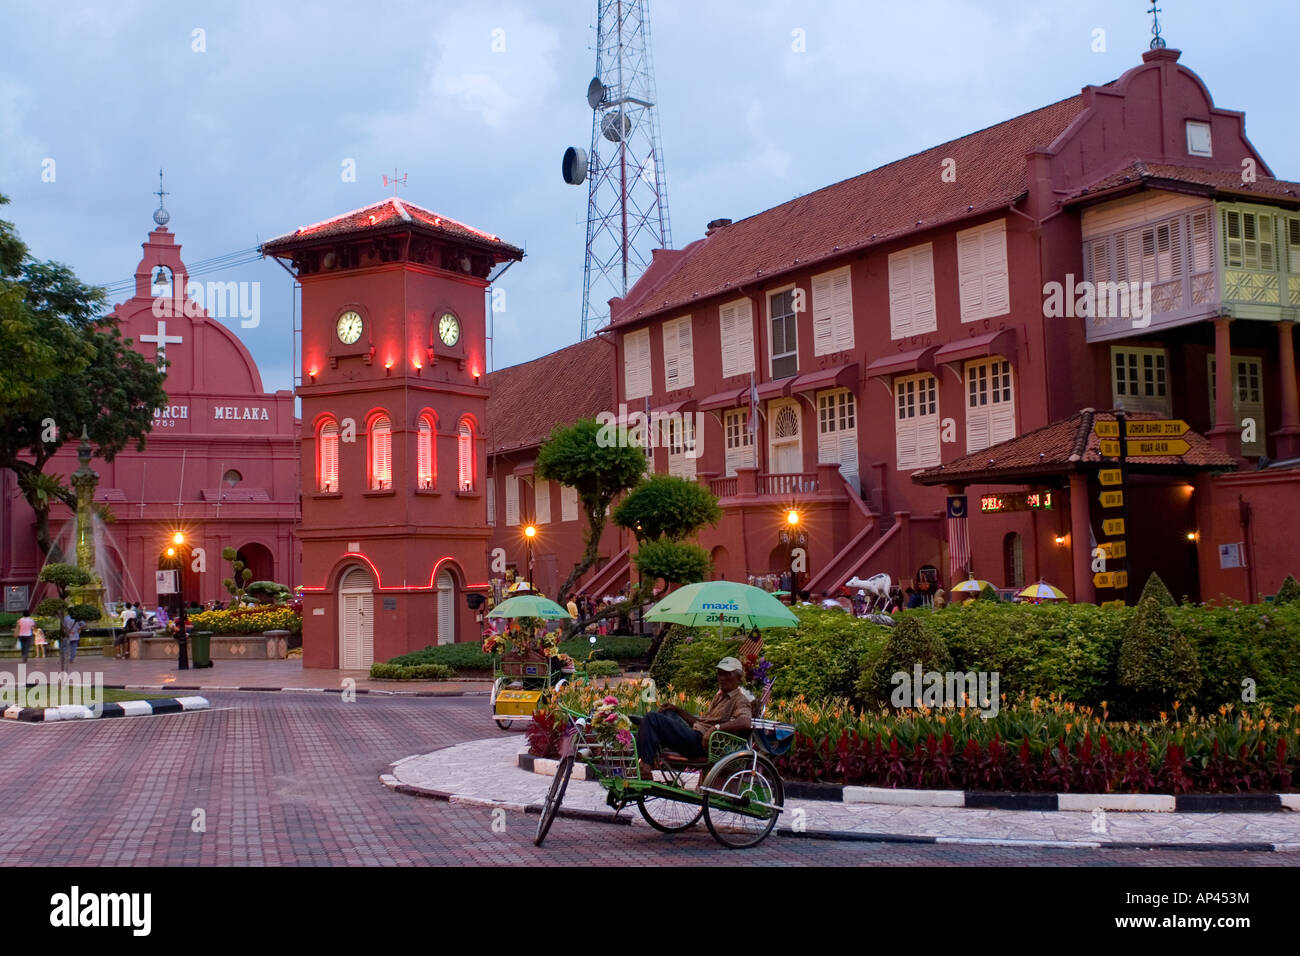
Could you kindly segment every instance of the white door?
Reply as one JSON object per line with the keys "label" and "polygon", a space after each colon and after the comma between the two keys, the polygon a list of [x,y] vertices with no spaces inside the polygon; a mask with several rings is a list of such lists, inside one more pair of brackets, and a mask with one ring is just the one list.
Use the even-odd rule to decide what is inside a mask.
{"label": "white door", "polygon": [[345,670],[368,669],[373,662],[373,581],[370,574],[364,568],[356,567],[345,573],[340,589],[339,624],[340,646],[340,667]]}
{"label": "white door", "polygon": [[770,445],[769,468],[771,474],[789,474],[802,472],[802,460],[800,436],[800,417],[798,405],[793,402],[773,402],[769,407],[769,420]]}
{"label": "white door", "polygon": [[437,577],[437,643],[441,645],[455,643],[454,600],[454,583],[452,577],[448,571],[442,570]]}

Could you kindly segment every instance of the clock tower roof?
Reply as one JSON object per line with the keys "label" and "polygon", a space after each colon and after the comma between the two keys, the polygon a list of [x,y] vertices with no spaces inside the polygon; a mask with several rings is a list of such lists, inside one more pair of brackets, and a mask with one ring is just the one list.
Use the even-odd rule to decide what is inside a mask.
{"label": "clock tower roof", "polygon": [[298,227],[295,231],[272,239],[262,244],[263,255],[277,255],[321,241],[330,242],[347,237],[410,231],[470,244],[492,251],[498,261],[523,259],[523,251],[496,236],[400,199],[395,196],[310,225]]}

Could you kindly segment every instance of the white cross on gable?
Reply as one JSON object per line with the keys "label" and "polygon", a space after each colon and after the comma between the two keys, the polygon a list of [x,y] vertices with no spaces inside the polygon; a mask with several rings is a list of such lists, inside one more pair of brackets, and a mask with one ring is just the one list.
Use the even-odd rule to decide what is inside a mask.
{"label": "white cross on gable", "polygon": [[172,343],[179,344],[183,342],[183,337],[179,335],[172,336],[166,335],[166,322],[163,320],[158,320],[156,335],[143,334],[139,336],[139,341],[143,343],[155,343],[159,352],[165,352],[167,344]]}

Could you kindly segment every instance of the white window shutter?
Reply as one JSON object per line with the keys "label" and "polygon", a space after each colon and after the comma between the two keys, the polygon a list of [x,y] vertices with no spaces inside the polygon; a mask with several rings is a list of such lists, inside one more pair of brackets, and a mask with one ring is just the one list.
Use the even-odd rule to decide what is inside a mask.
{"label": "white window shutter", "polygon": [[891,338],[903,338],[912,334],[912,316],[913,300],[911,284],[912,280],[912,257],[907,250],[889,255],[888,260]]}
{"label": "white window shutter", "polygon": [[677,320],[670,320],[663,323],[662,328],[664,375],[664,386],[666,391],[673,391],[680,387],[678,334],[677,336]]}
{"label": "white window shutter", "polygon": [[989,446],[991,431],[989,410],[987,406],[973,407],[968,406],[966,411],[967,423],[967,454],[972,453],[983,449]]}
{"label": "white window shutter", "polygon": [[736,309],[737,349],[738,362],[737,369],[737,374],[749,374],[755,370],[755,364],[753,334],[752,303],[746,298],[740,302]]}
{"label": "white window shutter", "polygon": [[989,410],[990,432],[990,444],[995,444],[1016,437],[1014,406],[1014,401],[1011,402],[1002,402],[992,405]]}
{"label": "white window shutter", "polygon": [[988,229],[983,236],[983,312],[980,318],[989,318],[1005,314],[1010,311],[1008,269],[1005,222],[1003,221]]}
{"label": "white window shutter", "polygon": [[418,487],[427,489],[434,487],[433,436],[432,426],[426,418],[421,418],[418,427],[417,458],[417,477]]}
{"label": "white window shutter", "polygon": [[936,414],[918,418],[916,422],[916,456],[915,467],[920,468],[937,466],[941,464],[940,440],[940,417]]}
{"label": "white window shutter", "polygon": [[496,483],[495,476],[487,480],[486,485],[487,522],[490,525],[496,525]]}
{"label": "white window shutter", "polygon": [[535,497],[535,519],[537,524],[548,524],[551,520],[551,499],[549,483],[547,479],[536,478],[534,483]]}
{"label": "white window shutter", "polygon": [[739,374],[738,334],[737,303],[729,303],[719,307],[720,350],[723,378]]}
{"label": "white window shutter", "polygon": [[685,388],[694,387],[693,363],[692,318],[688,316],[678,319],[678,352],[677,357],[679,369],[679,388]]}
{"label": "white window shutter", "polygon": [[842,429],[838,434],[839,438],[838,458],[841,474],[855,489],[858,484],[859,469],[858,456],[857,428]]}
{"label": "white window shutter", "polygon": [[623,340],[624,362],[625,399],[630,401],[648,396],[651,392],[649,329],[642,329],[625,335]]}
{"label": "white window shutter", "polygon": [[562,485],[560,494],[561,502],[561,520],[565,522],[578,520],[578,496],[576,487]]}
{"label": "white window shutter", "polygon": [[983,260],[983,244],[977,231],[958,232],[957,238],[960,314],[962,322],[978,320],[983,314],[984,306]]}
{"label": "white window shutter", "polygon": [[911,270],[911,293],[912,301],[910,334],[914,335],[936,331],[937,327],[935,300],[932,244],[927,243],[913,250]]}
{"label": "white window shutter", "polygon": [[813,276],[811,287],[813,307],[814,354],[819,356],[832,353],[836,349],[835,338],[835,321],[833,297],[833,281],[831,275]]}
{"label": "white window shutter", "polygon": [[917,466],[918,444],[917,424],[915,418],[900,419],[896,419],[896,466],[898,470],[914,470]]}
{"label": "white window shutter", "polygon": [[515,526],[519,525],[519,498],[518,477],[514,475],[506,475],[505,480],[506,514],[506,526]]}

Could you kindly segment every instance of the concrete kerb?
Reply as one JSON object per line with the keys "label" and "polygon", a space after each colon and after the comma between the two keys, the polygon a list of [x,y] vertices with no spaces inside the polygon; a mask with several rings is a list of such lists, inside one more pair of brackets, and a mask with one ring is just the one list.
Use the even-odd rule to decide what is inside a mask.
{"label": "concrete kerb", "polygon": [[[343,694],[344,688],[247,686],[239,685],[116,684],[104,684],[105,689],[149,691],[244,692],[275,693],[326,693]],[[356,688],[350,692],[363,696],[392,697],[489,697],[491,691],[397,691],[375,688]]]}
{"label": "concrete kerb", "polygon": [[27,723],[48,723],[73,720],[100,719],[115,717],[157,716],[210,709],[206,698],[196,696],[102,703],[99,714],[85,705],[63,705],[47,708],[20,708],[15,705],[4,709],[3,718]]}
{"label": "concrete kerb", "polygon": [[[1215,813],[1256,813],[1300,811],[1300,793],[1194,794],[1177,796],[1161,794],[1009,793],[948,790],[929,790],[843,785],[813,785],[792,781],[785,784],[787,797],[850,804],[871,804],[904,807],[933,807],[1010,810],[1089,812],[1100,809],[1109,812]],[[546,776],[553,776],[559,761],[521,753],[516,756],[519,769]],[[572,779],[594,780],[585,765],[574,765]]]}
{"label": "concrete kerb", "polygon": [[[955,805],[951,791],[927,804],[844,802],[844,790],[853,802],[870,794],[870,788],[825,787],[819,789],[836,793],[834,800],[794,797],[788,785],[785,811],[774,833],[784,837],[840,841],[1087,849],[1134,848],[1275,852],[1300,851],[1300,823],[1291,813],[1192,813],[1154,810],[1158,802],[1129,802],[1130,812],[1120,812],[1099,821],[1095,812],[1008,813],[1001,809],[971,809]],[[395,761],[380,778],[387,788],[409,796],[531,814],[540,812],[546,783],[529,784],[530,775],[553,776],[557,762],[520,755],[518,739],[490,738],[459,743]],[[636,812],[617,815],[605,805],[604,792],[577,766],[559,816],[648,828]],[[895,790],[888,799],[901,799]]]}

